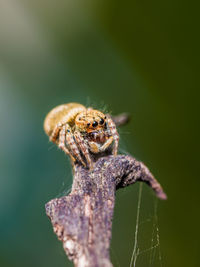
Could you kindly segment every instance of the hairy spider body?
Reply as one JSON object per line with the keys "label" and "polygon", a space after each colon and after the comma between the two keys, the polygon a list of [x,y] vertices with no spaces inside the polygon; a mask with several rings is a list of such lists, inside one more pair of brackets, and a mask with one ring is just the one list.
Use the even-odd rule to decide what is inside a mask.
{"label": "hairy spider body", "polygon": [[119,136],[115,124],[109,115],[106,115],[99,111],[91,108],[87,108],[79,103],[69,103],[67,104],[59,105],[50,111],[47,115],[44,122],[44,129],[50,140],[58,145],[65,153],[69,155],[73,162],[78,161],[86,167],[92,168],[92,162],[90,152],[95,154],[103,152],[109,148],[113,143],[112,150],[113,155],[117,155],[118,146],[119,140]]}

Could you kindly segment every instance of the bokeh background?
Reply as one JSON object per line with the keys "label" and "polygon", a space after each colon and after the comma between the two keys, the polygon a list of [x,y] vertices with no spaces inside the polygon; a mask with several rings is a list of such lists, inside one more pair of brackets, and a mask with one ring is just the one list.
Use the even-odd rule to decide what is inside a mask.
{"label": "bokeh background", "polygon": [[[199,194],[200,179],[198,171],[199,159],[199,61],[199,11],[196,1],[182,1],[174,0],[162,1],[74,0],[28,0],[0,0],[0,174],[0,267],[46,266],[72,266],[65,255],[61,244],[53,233],[51,225],[45,214],[44,206],[50,199],[67,194],[70,190],[72,179],[70,164],[65,155],[49,142],[43,131],[43,121],[46,114],[50,109],[61,103],[78,102],[116,114],[125,111],[131,113],[132,121],[120,130],[121,136],[120,153],[129,153],[146,163],[164,188],[168,196],[168,201],[156,201],[151,189],[144,185],[143,189],[140,213],[138,241],[140,252],[136,263],[136,267],[151,266],[199,266]],[[111,246],[111,256],[114,266],[129,266],[133,248],[138,194],[138,184],[118,192],[113,225],[113,234]],[[159,207],[155,213],[155,205]]]}

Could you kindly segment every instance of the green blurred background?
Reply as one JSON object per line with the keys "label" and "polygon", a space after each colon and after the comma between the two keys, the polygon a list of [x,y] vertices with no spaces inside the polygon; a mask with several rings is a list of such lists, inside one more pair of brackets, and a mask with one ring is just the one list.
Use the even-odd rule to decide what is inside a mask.
{"label": "green blurred background", "polygon": [[[45,214],[44,206],[50,199],[61,196],[69,192],[72,180],[70,164],[65,155],[49,142],[43,131],[43,121],[46,114],[50,109],[59,104],[75,101],[117,114],[125,111],[131,113],[132,121],[120,130],[121,136],[121,152],[131,154],[146,163],[164,188],[168,196],[168,201],[158,201],[158,223],[154,214],[156,200],[150,188],[144,185],[143,189],[138,237],[140,252],[136,263],[136,267],[153,266],[199,266],[199,191],[200,181],[198,173],[199,155],[199,71],[199,9],[196,1],[167,1],[69,0],[48,1],[44,0],[0,0],[0,172],[0,267],[27,266],[73,266],[66,257],[61,244],[53,233],[51,225]],[[111,248],[111,256],[114,266],[129,266],[133,248],[138,194],[138,184],[117,192]],[[160,246],[152,248],[157,243],[158,229]],[[163,260],[159,260],[159,249]]]}

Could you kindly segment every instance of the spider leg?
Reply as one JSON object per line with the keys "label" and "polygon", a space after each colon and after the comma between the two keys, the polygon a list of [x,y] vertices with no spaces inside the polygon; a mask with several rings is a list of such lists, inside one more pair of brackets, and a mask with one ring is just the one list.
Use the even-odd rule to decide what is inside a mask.
{"label": "spider leg", "polygon": [[93,165],[92,167],[92,163],[89,152],[87,145],[87,144],[81,134],[77,131],[75,131],[74,134],[75,139],[82,152],[82,153],[85,157],[87,162],[90,169],[92,169]]}
{"label": "spider leg", "polygon": [[68,125],[68,122],[72,120],[75,116],[75,114],[83,109],[83,107],[84,106],[80,105],[82,107],[78,107],[71,110],[71,112],[68,112],[62,119],[62,121],[57,124],[54,129],[52,133],[51,133],[49,138],[50,140],[51,141],[58,144],[59,141],[57,140],[60,132],[62,128],[64,125]]}
{"label": "spider leg", "polygon": [[107,140],[100,148],[100,152],[102,152],[106,150],[112,143],[114,139],[113,135],[112,137],[111,135]]}
{"label": "spider leg", "polygon": [[58,137],[63,125],[62,123],[58,123],[54,129],[52,133],[49,138],[50,140],[51,141],[55,143],[56,143]]}
{"label": "spider leg", "polygon": [[69,126],[67,126],[67,128],[65,132],[66,132],[66,142],[69,147],[69,148],[74,156],[76,157],[78,161],[82,163],[85,168],[86,166],[86,165],[81,156],[80,152],[74,139],[74,135],[73,135]]}
{"label": "spider leg", "polygon": [[99,144],[93,141],[89,141],[88,143],[90,148],[90,151],[94,153],[104,152],[112,143],[114,139],[113,136],[110,136],[107,140],[102,146]]}
{"label": "spider leg", "polygon": [[75,162],[75,159],[67,148],[65,144],[66,133],[66,129],[64,125],[60,131],[59,138],[59,140],[58,145],[60,149],[61,149],[66,153],[64,154],[68,154],[73,162]]}
{"label": "spider leg", "polygon": [[117,154],[119,142],[119,135],[117,131],[115,123],[113,121],[109,115],[107,115],[107,124],[111,134],[113,136],[114,142],[113,151],[113,155],[115,155],[116,157]]}

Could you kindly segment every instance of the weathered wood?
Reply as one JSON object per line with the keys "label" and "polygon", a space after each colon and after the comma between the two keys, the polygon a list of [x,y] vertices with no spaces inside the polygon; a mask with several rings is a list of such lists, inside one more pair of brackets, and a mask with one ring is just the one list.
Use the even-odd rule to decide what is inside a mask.
{"label": "weathered wood", "polygon": [[94,165],[94,169],[90,171],[79,165],[75,165],[73,184],[71,193],[67,196],[51,200],[46,206],[46,212],[52,223],[54,230],[58,237],[63,243],[64,249],[70,260],[73,260],[75,266],[80,267],[108,267],[112,266],[109,256],[109,249],[111,236],[112,220],[115,201],[115,193],[117,189],[133,184],[138,181],[145,182],[153,189],[158,198],[162,199],[166,199],[166,195],[159,184],[144,164],[130,156],[124,155],[113,156],[109,155],[98,158]]}

